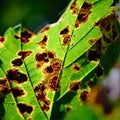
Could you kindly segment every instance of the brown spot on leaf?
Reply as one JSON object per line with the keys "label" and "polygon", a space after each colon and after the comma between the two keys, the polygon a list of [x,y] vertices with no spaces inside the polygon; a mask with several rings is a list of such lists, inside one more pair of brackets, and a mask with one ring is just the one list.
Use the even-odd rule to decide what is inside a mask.
{"label": "brown spot on leaf", "polygon": [[60,35],[68,34],[69,33],[69,29],[68,26],[66,27],[62,30],[60,31]]}
{"label": "brown spot on leaf", "polygon": [[27,81],[28,78],[27,75],[21,72],[16,69],[10,69],[7,73],[7,75],[6,75],[9,81],[14,81],[18,83],[22,83]]}
{"label": "brown spot on leaf", "polygon": [[46,34],[40,42],[37,42],[37,45],[38,43],[41,47],[45,48],[46,47],[46,43],[48,39],[48,36]]}
{"label": "brown spot on leaf", "polygon": [[[10,93],[10,89],[8,81],[5,77],[5,79],[0,78],[0,94],[4,94],[2,95],[4,96],[9,93]],[[0,95],[0,99],[2,99],[1,97]],[[0,100],[0,101],[1,101],[2,100]]]}
{"label": "brown spot on leaf", "polygon": [[54,75],[56,76],[52,76],[48,81],[48,85],[51,90],[56,91],[60,88],[59,81],[60,81],[58,76]]}
{"label": "brown spot on leaf", "polygon": [[18,59],[14,59],[11,63],[14,65],[12,66],[21,66],[23,64],[23,60],[20,58],[16,58]]}
{"label": "brown spot on leaf", "polygon": [[62,68],[62,63],[59,59],[56,59],[52,62],[51,66],[53,70],[53,71],[57,72],[61,72],[60,71]]}
{"label": "brown spot on leaf", "polygon": [[75,63],[72,65],[72,68],[76,73],[80,71],[79,70],[81,69],[81,66],[79,64]]}
{"label": "brown spot on leaf", "polygon": [[0,43],[3,43],[5,41],[5,37],[1,36],[0,37]]}
{"label": "brown spot on leaf", "polygon": [[45,99],[46,93],[43,91],[39,91],[37,92],[37,96],[36,96],[38,101],[44,101]]}
{"label": "brown spot on leaf", "polygon": [[44,63],[44,61],[40,61],[42,62],[38,62],[36,63],[36,67],[37,69],[41,68]]}
{"label": "brown spot on leaf", "polygon": [[71,11],[72,10],[76,7],[76,4],[77,0],[74,0],[74,1],[70,7]]}
{"label": "brown spot on leaf", "polygon": [[45,61],[43,60],[47,57],[47,53],[45,52],[41,53],[37,53],[35,56],[35,60],[39,62],[41,61]]}
{"label": "brown spot on leaf", "polygon": [[91,80],[89,80],[87,84],[90,88],[93,87],[93,81]]}
{"label": "brown spot on leaf", "polygon": [[88,92],[87,91],[83,91],[80,96],[80,99],[85,102],[87,101],[88,96]]}
{"label": "brown spot on leaf", "polygon": [[20,97],[25,94],[23,90],[22,88],[21,90],[21,88],[17,86],[17,87],[12,88],[11,90],[13,94],[14,97],[17,98],[15,97]]}
{"label": "brown spot on leaf", "polygon": [[46,67],[44,71],[42,71],[46,74],[49,74],[53,73],[53,69],[51,65],[47,67]]}
{"label": "brown spot on leaf", "polygon": [[89,45],[92,45],[97,41],[93,39],[89,39],[89,41],[87,41],[91,44]]}
{"label": "brown spot on leaf", "polygon": [[31,51],[25,51],[21,50],[23,51],[18,52],[18,55],[21,56],[21,57],[23,60],[27,57],[33,52]]}
{"label": "brown spot on leaf", "polygon": [[51,108],[47,105],[45,104],[41,107],[42,111],[47,111]]}
{"label": "brown spot on leaf", "polygon": [[88,50],[87,55],[88,60],[91,61],[99,61],[100,57],[100,55],[99,51],[95,50]]}
{"label": "brown spot on leaf", "polygon": [[84,2],[84,4],[83,4],[81,9],[85,11],[90,11],[91,7],[92,9],[92,4],[88,2]]}
{"label": "brown spot on leaf", "polygon": [[32,37],[33,33],[28,30],[25,30],[21,32],[21,42],[24,43],[28,43],[30,38]]}
{"label": "brown spot on leaf", "polygon": [[39,33],[42,33],[49,30],[50,28],[50,26],[48,25],[46,26],[39,31]]}
{"label": "brown spot on leaf", "polygon": [[27,104],[23,103],[18,103],[17,106],[19,109],[21,113],[22,114],[26,113],[31,114],[32,110],[33,112],[33,107]]}
{"label": "brown spot on leaf", "polygon": [[62,45],[66,46],[67,45],[71,42],[71,37],[68,35],[64,37],[63,40]]}
{"label": "brown spot on leaf", "polygon": [[16,39],[20,39],[21,38],[17,35],[14,35],[15,40]]}
{"label": "brown spot on leaf", "polygon": [[50,51],[48,53],[48,58],[53,59],[55,58],[55,53]]}
{"label": "brown spot on leaf", "polygon": [[34,90],[35,92],[40,91],[44,91],[46,87],[45,88],[45,84],[41,83],[40,83],[36,86],[35,86]]}
{"label": "brown spot on leaf", "polygon": [[71,82],[69,87],[71,91],[77,92],[80,88],[80,82],[78,81],[75,81]]}
{"label": "brown spot on leaf", "polygon": [[88,15],[89,17],[90,12],[86,12],[82,11],[83,12],[80,12],[78,16],[75,24],[75,28],[78,28],[80,24],[87,21],[88,19]]}

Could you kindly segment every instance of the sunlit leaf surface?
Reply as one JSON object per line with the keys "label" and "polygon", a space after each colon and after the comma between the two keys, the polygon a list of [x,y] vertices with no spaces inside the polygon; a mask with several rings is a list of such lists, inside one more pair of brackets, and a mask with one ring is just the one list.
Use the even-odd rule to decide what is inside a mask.
{"label": "sunlit leaf surface", "polygon": [[[115,42],[117,37],[117,33],[115,30],[114,15],[113,8],[108,7],[112,4],[112,0],[71,0],[71,1],[66,10],[61,17],[58,22],[54,24],[46,26],[40,31],[37,35],[22,27],[22,26],[14,28],[9,28],[3,37],[0,37],[0,119],[7,120],[42,120],[57,119],[74,120],[72,118],[78,114],[75,112],[82,103],[86,101],[89,92],[92,85],[96,79],[103,75],[104,65],[104,61],[103,66],[99,63],[104,60],[108,44]],[[67,112],[73,109],[73,117],[70,118],[69,119],[69,114],[72,114],[72,112]]]}

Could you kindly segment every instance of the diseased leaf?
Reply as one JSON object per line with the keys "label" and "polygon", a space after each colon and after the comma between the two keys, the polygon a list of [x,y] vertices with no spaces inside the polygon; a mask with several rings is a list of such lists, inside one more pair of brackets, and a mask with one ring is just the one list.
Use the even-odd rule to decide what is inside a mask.
{"label": "diseased leaf", "polygon": [[[67,115],[71,114],[66,112],[77,109],[78,105],[86,101],[89,93],[92,82],[94,84],[96,79],[102,75],[103,75],[104,63],[100,62],[105,60],[105,56],[108,44],[112,43],[116,41],[117,33],[114,28],[114,14],[113,12],[114,8],[108,7],[112,4],[112,0],[104,1],[106,0],[71,0],[71,1],[66,10],[61,17],[58,22],[54,24],[46,26],[40,31],[37,35],[22,27],[22,26],[14,29],[10,27],[5,33],[4,37],[0,37],[0,107],[0,119],[9,120],[7,119],[16,120],[16,119],[23,120],[34,120],[41,119],[39,120],[67,119]],[[108,48],[108,53],[110,51]]]}

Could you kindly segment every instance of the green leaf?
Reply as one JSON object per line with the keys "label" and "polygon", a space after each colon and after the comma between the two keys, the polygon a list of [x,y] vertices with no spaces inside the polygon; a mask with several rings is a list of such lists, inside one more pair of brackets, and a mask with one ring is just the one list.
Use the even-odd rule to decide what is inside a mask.
{"label": "green leaf", "polygon": [[[34,120],[38,119],[43,120],[51,119],[52,120],[57,118],[60,119],[65,118],[66,120],[68,115],[66,111],[72,108],[78,109],[78,104],[82,104],[82,101],[86,100],[87,95],[91,88],[88,84],[88,82],[93,82],[94,85],[96,79],[101,75],[97,73],[103,70],[101,67],[101,61],[106,59],[103,54],[107,53],[104,49],[103,51],[104,46],[103,41],[107,46],[108,44],[104,39],[106,35],[109,39],[114,36],[111,32],[114,25],[110,21],[115,20],[111,18],[109,22],[109,16],[113,16],[113,12],[114,8],[108,7],[112,4],[112,0],[104,1],[106,0],[71,0],[71,1],[66,10],[58,21],[54,24],[46,26],[40,31],[37,35],[22,27],[10,28],[5,33],[4,37],[0,37],[0,107],[0,115],[1,119],[7,120],[10,118],[13,120],[19,119],[22,120]],[[115,38],[111,39],[109,44],[115,42]],[[111,26],[109,30],[105,27]],[[86,97],[81,97],[81,95]],[[102,24],[106,24],[105,26]]]}

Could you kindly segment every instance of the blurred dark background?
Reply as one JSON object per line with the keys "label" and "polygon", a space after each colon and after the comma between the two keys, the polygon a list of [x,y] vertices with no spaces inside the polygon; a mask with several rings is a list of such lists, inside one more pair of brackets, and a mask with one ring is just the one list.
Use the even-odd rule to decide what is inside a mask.
{"label": "blurred dark background", "polygon": [[21,23],[25,27],[36,33],[37,32],[45,25],[47,24],[56,22],[59,18],[60,16],[64,11],[70,1],[71,0],[0,0],[0,35],[3,35],[6,30],[10,27],[12,27]]}
{"label": "blurred dark background", "polygon": [[[25,27],[36,33],[44,26],[47,24],[56,22],[59,18],[60,16],[64,11],[70,1],[71,0],[0,0],[0,35],[3,35],[6,30],[10,27],[12,27],[21,23]],[[119,0],[114,0],[115,2]]]}

